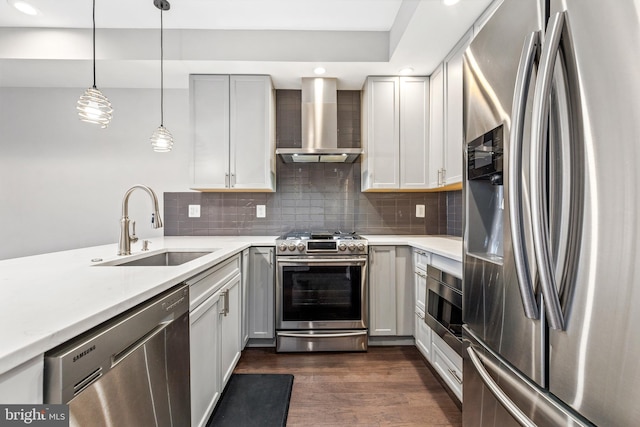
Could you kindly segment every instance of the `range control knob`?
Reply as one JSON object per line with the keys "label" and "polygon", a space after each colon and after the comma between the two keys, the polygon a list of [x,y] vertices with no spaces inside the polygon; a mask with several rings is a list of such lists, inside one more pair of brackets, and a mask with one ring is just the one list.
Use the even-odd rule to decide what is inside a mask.
{"label": "range control knob", "polygon": [[359,243],[357,246],[358,250],[360,251],[364,251],[365,247],[365,246],[363,243]]}
{"label": "range control knob", "polygon": [[305,245],[302,243],[298,243],[297,248],[301,252],[305,250]]}
{"label": "range control knob", "polygon": [[286,252],[287,248],[286,244],[282,243],[278,246],[279,250],[284,252],[285,250]]}
{"label": "range control knob", "polygon": [[296,249],[296,245],[294,243],[290,243],[288,246],[288,248],[290,251],[294,251]]}
{"label": "range control knob", "polygon": [[348,246],[348,248],[350,251],[354,251],[356,249],[356,245],[354,243],[350,243]]}
{"label": "range control knob", "polygon": [[341,251],[345,251],[347,249],[347,245],[345,243],[341,243],[338,245],[338,249]]}

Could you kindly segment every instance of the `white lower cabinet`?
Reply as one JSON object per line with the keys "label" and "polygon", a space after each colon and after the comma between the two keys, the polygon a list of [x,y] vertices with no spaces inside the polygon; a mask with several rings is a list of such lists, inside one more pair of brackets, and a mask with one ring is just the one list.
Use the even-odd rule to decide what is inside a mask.
{"label": "white lower cabinet", "polygon": [[220,346],[220,329],[219,318],[221,297],[221,292],[217,292],[190,313],[190,343],[191,383],[191,425],[195,427],[206,425],[209,417],[213,410],[221,392],[220,369],[217,362]]}
{"label": "white lower cabinet", "polygon": [[242,347],[242,332],[240,255],[237,255],[186,281],[190,286],[190,355],[191,425],[195,427],[205,426],[240,356]]}
{"label": "white lower cabinet", "polygon": [[462,403],[463,372],[462,368],[463,364],[462,357],[447,345],[437,334],[432,332],[431,335],[431,347],[432,355],[431,363],[456,396]]}
{"label": "white lower cabinet", "polygon": [[44,359],[42,354],[4,373],[0,374],[0,403],[5,404],[43,404],[43,396]]}
{"label": "white lower cabinet", "polygon": [[411,251],[407,246],[369,246],[369,253],[369,336],[413,336],[413,307],[414,295],[413,288],[410,284],[410,278],[412,274]]}
{"label": "white lower cabinet", "polygon": [[248,319],[249,325],[248,336],[252,339],[273,339],[275,336],[275,281],[274,258],[274,247],[252,247],[249,251],[248,309]]}
{"label": "white lower cabinet", "polygon": [[221,298],[223,298],[223,305],[220,311],[220,328],[221,332],[220,357],[222,388],[226,385],[240,357],[242,348],[241,337],[241,279],[239,274],[226,285],[221,292]]}
{"label": "white lower cabinet", "polygon": [[435,369],[456,396],[462,401],[462,357],[455,352],[444,340],[425,323],[425,318],[427,295],[427,282],[426,271],[427,265],[432,265],[457,277],[461,277],[462,271],[462,264],[458,261],[436,254],[431,253],[418,249],[413,249],[413,270],[414,274],[413,281],[415,297],[414,338],[416,347]]}
{"label": "white lower cabinet", "polygon": [[415,318],[415,325],[414,329],[415,337],[415,344],[418,349],[426,359],[430,361],[432,360],[431,342],[431,329],[427,325],[424,320],[424,312],[416,309]]}
{"label": "white lower cabinet", "polygon": [[370,323],[369,332],[370,336],[387,336],[396,335],[396,301],[395,278],[396,274],[395,269],[395,246],[369,246],[369,305]]}
{"label": "white lower cabinet", "polygon": [[242,308],[242,324],[241,328],[242,332],[241,336],[242,346],[244,350],[249,338],[249,315],[248,304],[249,296],[248,298],[249,270],[249,253],[250,249],[244,249],[241,255],[241,269],[242,273],[241,280],[241,292],[242,300],[241,304]]}

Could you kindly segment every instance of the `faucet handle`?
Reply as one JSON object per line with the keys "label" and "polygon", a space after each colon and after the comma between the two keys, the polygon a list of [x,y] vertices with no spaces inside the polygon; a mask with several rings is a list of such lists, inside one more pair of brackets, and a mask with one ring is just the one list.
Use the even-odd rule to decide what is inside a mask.
{"label": "faucet handle", "polygon": [[145,239],[145,240],[142,241],[142,251],[148,251],[149,249],[148,245],[151,243],[150,241]]}
{"label": "faucet handle", "polygon": [[138,238],[135,233],[135,221],[133,221],[131,222],[132,226],[132,231],[129,239],[130,241],[130,242],[134,243],[138,241]]}

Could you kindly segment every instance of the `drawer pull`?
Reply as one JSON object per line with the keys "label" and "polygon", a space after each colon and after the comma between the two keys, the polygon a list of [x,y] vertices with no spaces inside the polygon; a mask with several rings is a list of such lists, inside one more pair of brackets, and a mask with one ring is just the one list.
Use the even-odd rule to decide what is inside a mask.
{"label": "drawer pull", "polygon": [[463,383],[463,380],[458,376],[457,372],[449,368],[447,368],[449,373],[453,376],[458,383],[461,384]]}

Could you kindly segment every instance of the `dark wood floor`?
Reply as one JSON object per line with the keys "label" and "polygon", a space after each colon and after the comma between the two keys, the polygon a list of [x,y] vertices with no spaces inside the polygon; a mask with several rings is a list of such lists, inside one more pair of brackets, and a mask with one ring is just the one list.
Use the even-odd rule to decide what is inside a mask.
{"label": "dark wood floor", "polygon": [[367,353],[302,353],[276,354],[274,349],[246,348],[234,372],[238,373],[286,373],[295,375],[290,405],[287,426],[461,426],[461,412],[431,371],[417,349],[410,347],[370,347]]}

